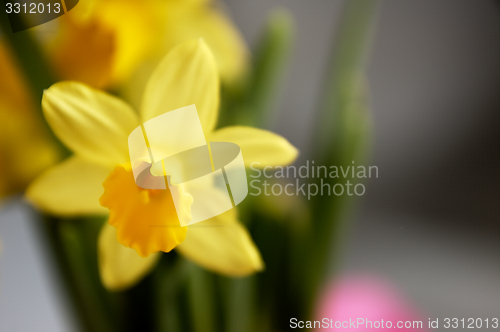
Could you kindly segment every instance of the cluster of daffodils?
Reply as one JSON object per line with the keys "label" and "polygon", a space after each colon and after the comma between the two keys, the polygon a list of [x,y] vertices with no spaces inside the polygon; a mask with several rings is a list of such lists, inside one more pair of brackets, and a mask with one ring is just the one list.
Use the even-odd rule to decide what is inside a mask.
{"label": "cluster of daffodils", "polygon": [[[27,198],[39,208],[49,213],[66,216],[109,214],[108,222],[102,228],[98,243],[100,272],[103,283],[108,289],[117,290],[132,286],[154,268],[162,252],[168,252],[175,248],[183,256],[210,270],[229,276],[244,276],[263,269],[263,263],[258,250],[245,227],[239,222],[235,208],[220,215],[187,227],[179,227],[179,220],[169,190],[144,189],[137,186],[132,173],[128,151],[128,135],[139,125],[168,111],[195,104],[208,142],[223,141],[239,144],[246,166],[257,162],[263,167],[289,164],[297,157],[297,150],[284,138],[273,133],[255,128],[239,126],[216,129],[219,104],[219,69],[211,51],[202,39],[185,41],[173,48],[158,65],[146,85],[139,112],[122,100],[78,82],[62,82],[54,85],[44,92],[42,103],[44,115],[55,134],[75,155],[46,171],[31,184],[26,193]],[[172,226],[154,228],[150,225]]]}
{"label": "cluster of daffodils", "polygon": [[[237,80],[246,70],[248,62],[248,51],[239,33],[227,16],[209,0],[88,0],[79,2],[71,11],[50,23],[30,29],[38,38],[56,77],[62,80],[74,80],[99,88],[114,86],[124,90],[133,102],[140,99],[146,80],[165,53],[178,44],[192,38],[204,38],[213,53],[221,78],[228,83]],[[24,79],[22,70],[17,67],[14,55],[10,53],[5,38],[0,35],[0,123],[0,198],[23,191],[32,179],[60,159],[60,153],[47,134],[38,116],[37,101],[30,94],[30,90]]]}

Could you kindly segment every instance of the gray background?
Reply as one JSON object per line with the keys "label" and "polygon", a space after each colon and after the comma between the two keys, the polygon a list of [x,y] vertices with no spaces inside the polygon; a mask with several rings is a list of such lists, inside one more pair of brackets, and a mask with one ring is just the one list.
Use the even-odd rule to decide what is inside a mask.
{"label": "gray background", "polygon": [[[342,266],[345,273],[366,272],[382,276],[393,282],[419,307],[426,317],[500,317],[500,227],[499,125],[500,118],[500,5],[495,1],[477,0],[385,0],[382,4],[368,72],[372,97],[375,128],[375,144],[372,164],[379,166],[380,178],[372,180],[362,201],[343,255]],[[292,61],[279,106],[278,122],[275,129],[306,153],[318,99],[321,93],[322,75],[342,5],[342,1],[298,0],[227,0],[226,4],[249,44],[254,46],[269,11],[277,6],[289,9],[295,17],[297,37]],[[28,209],[18,203],[4,208],[0,214],[0,236],[3,248],[0,258],[0,331],[67,331],[72,329],[65,302],[56,290],[57,279],[46,267],[51,263],[41,251]]]}

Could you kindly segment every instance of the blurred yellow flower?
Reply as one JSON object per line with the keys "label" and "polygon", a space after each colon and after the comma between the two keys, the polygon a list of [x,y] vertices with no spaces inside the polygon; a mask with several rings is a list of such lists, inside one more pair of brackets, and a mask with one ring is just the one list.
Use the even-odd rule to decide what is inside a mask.
{"label": "blurred yellow flower", "polygon": [[36,116],[36,108],[34,102],[29,94],[27,86],[13,58],[2,39],[0,39],[0,162],[0,197],[20,192],[28,185],[30,181],[38,175],[46,168],[60,159],[58,151],[52,144],[40,123],[41,119]]}
{"label": "blurred yellow flower", "polygon": [[[143,71],[156,65],[167,51],[183,41],[195,38],[203,38],[214,54],[222,79],[230,82],[242,75],[246,68],[248,57],[246,47],[240,35],[228,18],[209,1],[177,0],[89,0],[80,2],[76,7],[61,18],[57,37],[48,49],[49,58],[52,62],[60,78],[80,81],[96,87],[101,87],[121,82],[138,70]],[[152,62],[152,66],[143,63]]]}
{"label": "blurred yellow flower", "polygon": [[[160,235],[149,232],[139,225],[143,217],[159,220],[145,220],[147,227],[152,223],[172,225],[179,220],[174,218],[175,211],[166,211],[169,192],[160,193],[136,187],[128,163],[128,135],[140,124],[168,111],[195,103],[207,141],[225,141],[240,145],[246,166],[258,161],[261,166],[289,164],[297,157],[297,150],[285,139],[270,132],[248,127],[231,127],[215,130],[218,115],[219,97],[219,74],[212,54],[203,40],[191,40],[174,47],[161,62],[150,78],[145,90],[139,115],[126,103],[115,97],[76,82],[64,82],[53,85],[44,94],[42,104],[45,116],[56,135],[75,153],[73,157],[50,169],[33,182],[27,191],[27,198],[37,206],[48,212],[61,215],[103,214],[108,212],[99,205],[99,201],[111,209],[110,224],[104,226],[99,239],[100,272],[103,283],[108,289],[121,289],[132,286],[153,268],[158,259],[158,253],[150,254],[156,251],[168,251],[175,247],[178,252],[206,268],[226,275],[237,276],[247,275],[262,269],[263,265],[260,255],[245,227],[238,222],[235,209],[213,218],[188,227],[163,227]],[[130,202],[131,197],[138,198]],[[103,180],[105,191],[103,195]]]}

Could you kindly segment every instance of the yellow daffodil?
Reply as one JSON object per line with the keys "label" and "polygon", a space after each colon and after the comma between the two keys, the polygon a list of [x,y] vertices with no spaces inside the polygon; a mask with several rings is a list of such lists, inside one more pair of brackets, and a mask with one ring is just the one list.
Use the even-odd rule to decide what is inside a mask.
{"label": "yellow daffodil", "polygon": [[[207,42],[214,53],[219,70],[225,80],[233,80],[245,70],[247,59],[247,51],[242,39],[230,21],[208,1],[171,1],[149,0],[142,1],[128,0],[81,0],[78,5],[58,20],[59,25],[57,36],[47,47],[48,60],[53,63],[55,71],[61,78],[84,82],[96,87],[102,87],[121,81],[134,72],[134,89],[143,90],[142,82],[139,76],[145,77],[151,72],[146,69],[153,65],[139,65],[147,59],[154,64],[160,56],[179,42],[195,37],[203,37]],[[0,40],[0,140],[0,197],[22,191],[34,177],[61,158],[57,150],[45,133],[36,114],[37,110],[15,62],[3,41]],[[43,25],[33,30],[44,30]]]}
{"label": "yellow daffodil", "polygon": [[57,37],[53,42],[49,43],[48,54],[60,78],[80,81],[98,87],[119,83],[138,70],[143,71],[152,66],[143,63],[148,62],[157,63],[168,50],[183,41],[195,38],[203,38],[207,43],[214,54],[219,70],[223,80],[232,81],[244,72],[247,64],[247,50],[237,30],[224,14],[209,1],[177,0],[90,0],[81,2],[65,15],[61,17]]}
{"label": "yellow daffodil", "polygon": [[[159,257],[158,251],[169,251],[174,248],[182,255],[212,271],[231,276],[244,276],[258,271],[264,267],[258,251],[244,226],[238,222],[235,208],[216,217],[185,227],[178,227],[179,220],[171,203],[171,194],[185,195],[185,204],[189,208],[189,194],[139,188],[135,183],[130,167],[127,144],[129,134],[142,123],[168,111],[195,104],[208,142],[215,141],[233,142],[240,145],[246,166],[259,161],[260,166],[289,164],[297,157],[297,150],[285,139],[268,131],[247,127],[228,127],[216,130],[219,101],[219,76],[216,63],[210,50],[202,40],[191,40],[174,47],[160,63],[150,78],[143,97],[139,115],[126,103],[115,97],[76,82],[64,82],[53,85],[44,94],[42,104],[45,117],[55,133],[75,154],[64,162],[50,169],[33,182],[27,192],[27,198],[41,209],[51,213],[68,216],[88,214],[106,214],[107,210],[100,205],[99,201],[110,210],[109,222],[103,227],[99,239],[99,255],[101,279],[107,288],[116,290],[132,286],[153,268]],[[152,230],[150,225],[161,225],[159,229]]]}
{"label": "yellow daffodil", "polygon": [[0,38],[0,162],[0,197],[20,192],[37,176],[46,168],[59,160],[59,155],[57,150],[53,145],[40,124],[42,119],[36,117],[36,108],[33,100],[28,93],[28,88],[13,58],[4,42]]}

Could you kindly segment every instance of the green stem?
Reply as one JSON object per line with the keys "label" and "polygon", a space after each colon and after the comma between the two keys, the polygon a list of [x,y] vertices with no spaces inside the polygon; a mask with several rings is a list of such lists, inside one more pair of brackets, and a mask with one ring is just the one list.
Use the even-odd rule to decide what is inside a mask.
{"label": "green stem", "polygon": [[350,104],[360,96],[360,76],[364,75],[364,71],[366,67],[374,24],[380,0],[354,0],[346,2],[346,6],[336,38],[331,58],[331,63],[325,90],[321,112],[317,125],[315,157],[322,161],[327,162],[326,158],[332,157],[339,159],[345,151],[342,147],[348,144],[346,130],[351,129],[346,127],[345,118],[350,115]]}
{"label": "green stem", "polygon": [[156,330],[160,332],[182,332],[189,331],[186,325],[187,316],[181,301],[185,298],[189,268],[189,264],[184,258],[177,256],[174,252],[167,255],[163,255],[159,265],[153,273],[154,284],[156,289],[154,303],[156,310]]}
{"label": "green stem", "polygon": [[63,246],[60,240],[58,229],[59,220],[51,217],[44,217],[43,220],[35,219],[36,224],[44,234],[47,241],[47,244],[55,260],[65,288],[75,308],[75,312],[85,331],[90,331],[91,327],[84,314],[83,305],[82,301],[80,301],[78,288],[75,281],[72,278],[72,273],[66,261],[66,258]]}
{"label": "green stem", "polygon": [[260,331],[266,331],[260,321],[256,321],[255,313],[257,308],[255,307],[256,281],[256,277],[252,276],[253,277],[237,278],[221,278],[223,289],[221,289],[224,302],[226,307],[224,311],[226,318],[225,330],[229,332],[249,332],[257,330],[257,325]]}
{"label": "green stem", "polygon": [[66,290],[74,306],[77,317],[84,331],[95,332],[108,332],[115,331],[106,310],[103,307],[103,301],[96,295],[97,289],[88,276],[88,270],[86,269],[81,247],[71,223],[76,221],[66,221],[53,217],[45,216],[42,218],[34,218],[36,223],[44,234],[53,257],[54,257]]}
{"label": "green stem", "polygon": [[214,279],[212,275],[193,263],[189,263],[188,288],[188,297],[191,317],[194,331],[199,332],[215,332],[221,330],[217,327],[216,304],[214,290]]}
{"label": "green stem", "polygon": [[[90,331],[101,332],[107,332],[118,331],[117,321],[113,319],[115,316],[108,303],[109,295],[103,288],[98,277],[97,262],[94,258],[97,256],[96,247],[97,249],[97,232],[89,232],[89,225],[93,221],[88,219],[81,220],[70,220],[60,222],[58,226],[59,240],[65,252],[66,263],[65,263],[71,274],[70,278],[75,285],[78,297],[76,301],[78,305],[86,324],[91,327]],[[91,247],[85,245],[90,242]]]}
{"label": "green stem", "polygon": [[259,127],[268,127],[272,119],[273,109],[280,92],[280,86],[283,80],[286,66],[290,57],[294,32],[293,20],[289,12],[283,10],[279,10],[272,13],[270,16],[264,32],[263,37],[256,52],[254,76],[247,101],[250,105],[254,124]]}
{"label": "green stem", "polygon": [[286,11],[280,10],[270,14],[257,48],[252,73],[246,79],[243,91],[236,92],[232,89],[223,86],[221,91],[222,97],[221,113],[219,126],[238,125],[250,125],[264,128],[269,127],[274,115],[273,109],[280,93],[280,88],[291,53],[291,48],[293,40],[294,31],[292,16]]}
{"label": "green stem", "polygon": [[[378,0],[352,0],[346,2],[346,7],[336,40],[329,77],[326,87],[324,103],[317,127],[316,146],[314,158],[320,165],[352,166],[352,161],[359,163],[365,161],[370,140],[371,119],[367,99],[367,91],[364,72],[367,64],[368,52],[379,2]],[[305,294],[310,294],[307,306],[308,315],[312,313],[315,297],[326,273],[326,268],[331,258],[332,249],[337,252],[349,208],[352,204],[352,197],[344,195],[340,196],[331,196],[325,195],[317,198],[313,204],[313,212],[314,228],[311,238],[310,259],[307,263],[308,276],[304,283],[308,288]],[[340,181],[332,178],[330,182],[331,187]],[[344,182],[351,179],[342,179]]]}

